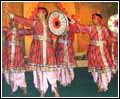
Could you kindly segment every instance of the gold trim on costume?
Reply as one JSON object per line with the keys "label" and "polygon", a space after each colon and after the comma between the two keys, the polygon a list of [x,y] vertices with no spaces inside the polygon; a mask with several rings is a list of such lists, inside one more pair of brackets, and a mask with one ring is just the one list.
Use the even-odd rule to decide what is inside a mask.
{"label": "gold trim on costume", "polygon": [[44,67],[46,64],[46,53],[47,47],[46,42],[47,38],[47,34],[45,21],[43,21],[43,34],[44,32],[43,37],[43,61]]}

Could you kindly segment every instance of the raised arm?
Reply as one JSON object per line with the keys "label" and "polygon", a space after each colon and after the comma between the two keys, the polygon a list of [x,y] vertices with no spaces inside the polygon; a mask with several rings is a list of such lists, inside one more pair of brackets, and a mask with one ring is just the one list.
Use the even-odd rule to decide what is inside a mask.
{"label": "raised arm", "polygon": [[76,26],[80,33],[81,32],[86,33],[90,33],[91,31],[91,26],[87,25],[79,24],[79,22]]}
{"label": "raised arm", "polygon": [[33,20],[27,19],[23,17],[15,15],[11,13],[9,15],[11,19],[13,19],[17,22],[25,26],[31,27],[33,23]]}
{"label": "raised arm", "polygon": [[88,25],[83,25],[79,23],[75,23],[70,26],[70,31],[72,31],[74,33],[81,33],[79,32],[86,33],[90,33],[91,31],[91,27]]}
{"label": "raised arm", "polygon": [[33,20],[30,20],[23,17],[18,16],[14,14],[9,11],[7,6],[5,5],[2,7],[4,8],[3,13],[4,15],[8,15],[11,19],[15,19],[13,20],[25,26],[31,27],[33,23]]}

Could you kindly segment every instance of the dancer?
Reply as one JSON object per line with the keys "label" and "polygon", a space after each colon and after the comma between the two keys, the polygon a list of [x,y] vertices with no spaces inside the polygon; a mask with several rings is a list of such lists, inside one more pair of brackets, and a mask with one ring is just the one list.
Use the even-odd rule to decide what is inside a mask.
{"label": "dancer", "polygon": [[79,32],[75,26],[77,25],[75,25],[76,23],[72,20],[74,19],[70,18],[72,19],[68,18],[69,22],[69,26],[66,30],[62,35],[58,36],[56,46],[56,56],[57,64],[59,68],[57,69],[59,69],[58,72],[58,79],[63,86],[67,86],[70,85],[74,78],[74,68],[76,64],[75,61],[74,56],[74,52],[73,48],[72,43],[74,40],[74,33],[75,33]]}
{"label": "dancer", "polygon": [[90,38],[90,44],[88,50],[88,68],[90,73],[91,71],[94,80],[95,82],[96,84],[97,82],[98,88],[98,92],[108,91],[106,90],[108,90],[108,86],[111,80],[112,74],[115,74],[117,70],[116,67],[116,66],[113,62],[112,57],[111,59],[110,54],[108,50],[107,43],[109,39],[110,36],[107,28],[101,24],[102,22],[102,18],[101,14],[97,13],[93,13],[92,16],[93,25],[89,26],[91,25],[87,25],[77,24],[76,28],[77,27],[78,27],[80,32],[87,33],[89,34]]}
{"label": "dancer", "polygon": [[[33,29],[33,33],[30,33],[30,35],[33,35],[33,38],[30,50],[29,59],[29,69],[32,70],[33,70],[34,80],[34,84],[37,89],[38,89],[41,94],[41,96],[45,96],[45,94],[48,88],[48,82],[50,83],[52,88],[52,92],[53,92],[55,96],[59,96],[58,90],[57,89],[57,85],[56,68],[56,64],[55,55],[52,42],[51,35],[51,34],[48,29],[47,19],[48,13],[47,9],[43,7],[38,7],[37,12],[36,18],[35,20],[31,20],[15,15],[11,13],[8,13],[10,17],[14,19],[16,22],[20,23],[25,26],[30,27]],[[28,33],[26,34],[25,32],[25,35],[28,35]]]}
{"label": "dancer", "polygon": [[25,79],[25,68],[24,57],[21,46],[20,45],[20,41],[19,43],[20,38],[19,38],[20,36],[18,32],[19,32],[18,25],[14,22],[16,21],[12,20],[10,22],[10,26],[8,27],[3,27],[2,30],[4,34],[5,38],[5,44],[3,50],[3,72],[5,79],[10,86],[11,86],[12,90],[11,95],[15,92],[17,91],[18,87],[22,88],[24,95],[27,95],[27,87]]}

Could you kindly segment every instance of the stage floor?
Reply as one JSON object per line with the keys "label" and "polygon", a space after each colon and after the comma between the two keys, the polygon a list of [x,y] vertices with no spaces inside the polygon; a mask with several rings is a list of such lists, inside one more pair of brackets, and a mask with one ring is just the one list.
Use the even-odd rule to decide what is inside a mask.
{"label": "stage floor", "polygon": [[[71,85],[72,86],[66,87],[62,87],[58,82],[58,86],[59,92],[62,98],[63,97],[117,97],[118,95],[118,75],[116,74],[112,80],[109,86],[109,91],[105,93],[97,93],[97,87],[95,83],[94,83],[91,74],[87,72],[87,68],[83,67],[85,68],[76,68],[74,69],[75,73],[75,78]],[[26,72],[26,79],[28,87],[28,93],[27,97],[39,97],[39,93],[38,92],[35,88],[33,84],[33,77],[32,72]],[[10,87],[9,87],[3,77],[2,88],[2,96],[5,97],[23,97],[23,95],[21,89],[18,89],[18,90],[15,94],[11,95],[9,95],[10,89]],[[53,93],[51,91],[49,86],[49,88],[47,92],[46,97],[53,97]]]}

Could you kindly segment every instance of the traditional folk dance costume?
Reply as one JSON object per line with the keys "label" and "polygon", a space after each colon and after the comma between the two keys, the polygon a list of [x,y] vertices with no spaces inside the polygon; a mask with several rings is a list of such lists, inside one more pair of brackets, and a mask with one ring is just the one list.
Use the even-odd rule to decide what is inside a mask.
{"label": "traditional folk dance costume", "polygon": [[3,71],[5,79],[10,86],[11,86],[12,90],[12,92],[16,92],[18,88],[18,87],[25,88],[27,87],[25,79],[25,68],[24,57],[21,46],[20,45],[19,38],[20,36],[18,32],[19,32],[16,28],[16,27],[11,28],[3,27],[3,30],[2,30],[5,36],[5,45],[3,49]]}
{"label": "traditional folk dance costume", "polygon": [[72,44],[72,43],[74,40],[74,33],[76,33],[80,31],[78,30],[77,29],[77,28],[75,24],[74,22],[74,24],[70,24],[69,27],[68,33],[62,35],[58,37],[57,43],[56,46],[56,54],[57,64],[59,68],[57,69],[59,69],[58,72],[58,79],[63,86],[65,86],[70,85],[73,80],[75,75],[74,74],[74,68],[76,64],[75,62],[74,55],[74,50]]}
{"label": "traditional folk dance costume", "polygon": [[33,32],[23,34],[26,35],[33,35],[33,38],[30,50],[29,59],[29,65],[28,69],[33,71],[34,80],[34,84],[37,89],[41,92],[46,93],[46,92],[48,88],[48,81],[51,85],[53,93],[54,92],[56,91],[57,85],[56,67],[56,63],[54,50],[52,45],[53,41],[52,43],[51,33],[48,29],[48,25],[46,21],[38,19],[38,17],[36,20],[32,20],[26,19],[22,17],[16,16],[15,14],[14,19],[15,21],[24,25],[25,26],[31,27],[33,31]]}
{"label": "traditional folk dance costume", "polygon": [[94,80],[98,85],[99,88],[103,89],[103,91],[107,91],[108,89],[108,84],[110,83],[111,79],[113,73],[116,73],[116,66],[113,62],[111,57],[110,56],[110,52],[109,54],[107,43],[110,35],[109,34],[108,29],[104,26],[102,26],[98,25],[100,26],[95,25],[91,26],[78,24],[79,25],[77,25],[80,31],[81,32],[88,33],[90,37],[90,44],[88,48],[88,68],[90,73],[91,71]]}
{"label": "traditional folk dance costume", "polygon": [[[118,45],[117,34],[113,32],[110,32],[111,38],[108,44],[108,48],[113,61],[117,66],[118,64]],[[111,39],[112,39],[112,40],[111,41]]]}

